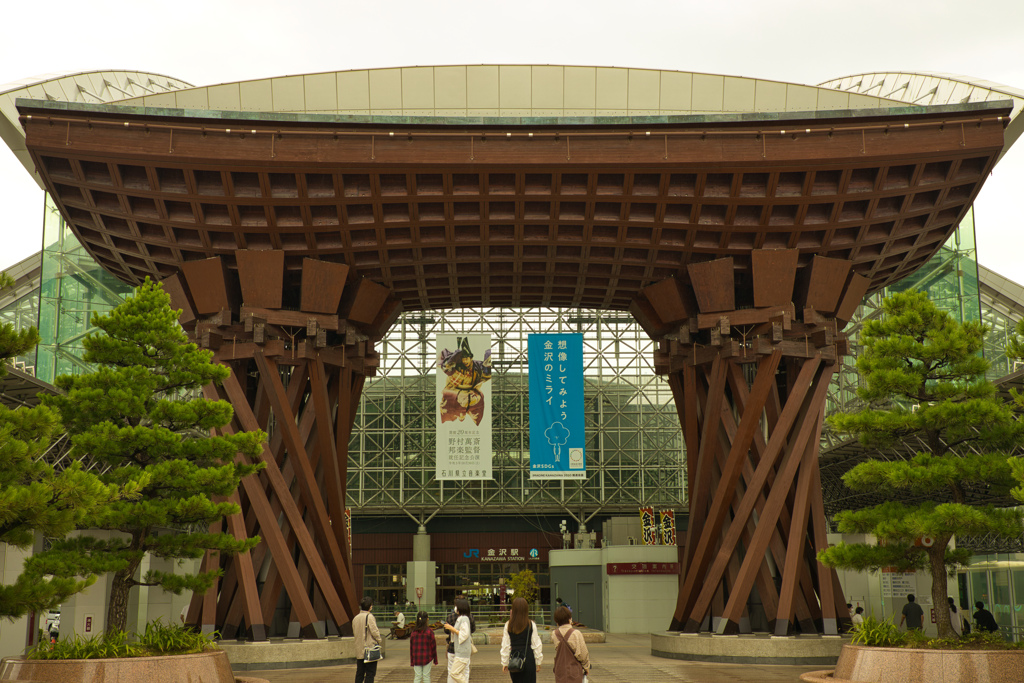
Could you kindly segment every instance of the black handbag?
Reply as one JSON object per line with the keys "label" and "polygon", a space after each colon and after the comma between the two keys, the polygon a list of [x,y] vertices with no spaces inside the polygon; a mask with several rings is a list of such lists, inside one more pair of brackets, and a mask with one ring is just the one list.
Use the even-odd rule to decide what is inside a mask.
{"label": "black handbag", "polygon": [[[526,653],[524,652],[512,651],[509,656],[508,669],[510,673],[517,673],[522,671],[526,665]],[[526,647],[529,648],[531,644],[532,634],[532,623],[527,634]]]}
{"label": "black handbag", "polygon": [[[374,645],[364,647],[364,663],[373,663],[383,659],[383,654],[380,645],[375,643]],[[366,629],[364,637],[364,643],[368,637],[368,624],[369,614],[365,623]]]}

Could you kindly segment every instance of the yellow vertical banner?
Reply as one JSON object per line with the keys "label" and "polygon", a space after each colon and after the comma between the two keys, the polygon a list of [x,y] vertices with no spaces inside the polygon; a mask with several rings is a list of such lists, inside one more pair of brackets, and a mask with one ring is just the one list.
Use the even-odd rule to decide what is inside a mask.
{"label": "yellow vertical banner", "polygon": [[659,540],[657,537],[655,515],[653,508],[649,506],[639,508],[641,519],[642,533],[642,537],[644,545],[659,545]]}
{"label": "yellow vertical banner", "polygon": [[676,545],[677,543],[675,520],[673,510],[663,510],[660,512],[661,518],[661,533],[663,545]]}

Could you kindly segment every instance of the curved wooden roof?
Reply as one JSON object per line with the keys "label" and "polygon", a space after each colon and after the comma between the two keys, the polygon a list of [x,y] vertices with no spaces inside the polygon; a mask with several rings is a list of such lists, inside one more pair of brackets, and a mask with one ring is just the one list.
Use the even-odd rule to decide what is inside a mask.
{"label": "curved wooden roof", "polygon": [[24,145],[24,132],[18,124],[17,98],[28,98],[58,102],[89,103],[106,103],[139,96],[171,92],[178,89],[193,88],[190,83],[168,76],[146,72],[119,70],[97,70],[91,71],[43,74],[0,85],[0,137],[32,176],[45,189],[35,172],[35,168]]}
{"label": "curved wooden roof", "polygon": [[85,247],[108,270],[129,284],[174,273],[184,262],[219,256],[233,269],[236,250],[282,249],[287,270],[297,274],[307,257],[348,264],[351,273],[387,287],[406,310],[470,306],[547,306],[626,310],[642,288],[670,277],[687,278],[686,265],[730,255],[738,272],[749,272],[752,249],[798,249],[802,266],[816,255],[848,260],[875,290],[908,274],[931,257],[966,213],[1002,148],[1009,103],[983,103],[863,112],[574,119],[488,118],[436,119],[226,113],[62,104],[20,100],[28,148],[46,186]]}
{"label": "curved wooden roof", "polygon": [[1024,107],[1024,90],[987,80],[957,74],[925,72],[898,71],[857,74],[838,78],[821,83],[818,87],[855,96],[875,95],[886,101],[896,101],[925,106],[971,102],[1010,100],[1014,106],[1010,115],[1011,121],[1004,131],[1004,148],[1000,156],[1004,155],[1024,131],[1024,119],[1019,116]]}

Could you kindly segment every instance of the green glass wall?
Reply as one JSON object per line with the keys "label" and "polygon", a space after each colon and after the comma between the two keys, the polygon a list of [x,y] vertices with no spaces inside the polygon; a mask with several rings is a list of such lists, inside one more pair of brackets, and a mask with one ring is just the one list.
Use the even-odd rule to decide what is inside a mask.
{"label": "green glass wall", "polygon": [[[851,354],[842,358],[840,369],[834,374],[826,404],[826,414],[854,411],[860,407],[860,399],[855,395],[860,382],[855,361],[859,351],[859,335],[865,321],[878,317],[881,312],[881,304],[884,297],[892,293],[912,289],[923,291],[941,308],[948,311],[961,321],[983,319],[976,248],[974,216],[972,207],[961,223],[935,256],[916,271],[894,285],[866,297],[844,331],[851,339]],[[826,425],[822,434],[822,450],[843,442],[849,437],[835,434]],[[993,367],[991,374],[998,377],[1007,373],[998,374],[998,367]]]}
{"label": "green glass wall", "polygon": [[995,553],[991,554],[978,554],[973,557],[967,572],[968,602],[969,612],[973,614],[975,601],[983,601],[987,609],[991,611],[1000,627],[1000,634],[1009,641],[1018,641],[1024,639],[1024,555],[1017,553]]}
{"label": "green glass wall", "polygon": [[[36,326],[39,307],[39,288],[34,288],[0,308],[0,324],[11,324],[17,330],[25,329]],[[35,374],[36,351],[33,350],[11,359],[12,364],[17,368],[30,374]]]}
{"label": "green glass wall", "polygon": [[39,303],[38,327],[41,339],[36,355],[36,377],[51,383],[61,374],[77,374],[89,368],[81,359],[83,351],[81,343],[85,336],[94,329],[91,324],[92,314],[110,311],[132,290],[101,268],[84,249],[63,219],[52,200],[47,196],[44,217],[44,235]]}
{"label": "green glass wall", "polygon": [[925,292],[931,301],[941,308],[950,312],[962,322],[969,320],[981,320],[981,305],[973,212],[972,208],[949,239],[935,256],[912,274],[886,289],[886,294],[914,289]]}

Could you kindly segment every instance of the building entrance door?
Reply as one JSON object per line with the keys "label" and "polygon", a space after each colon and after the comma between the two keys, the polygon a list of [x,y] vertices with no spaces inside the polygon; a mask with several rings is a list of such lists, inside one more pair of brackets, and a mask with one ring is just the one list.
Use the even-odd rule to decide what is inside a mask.
{"label": "building entrance door", "polygon": [[573,609],[573,620],[592,628],[601,628],[601,624],[596,623],[598,618],[597,600],[594,583],[576,583],[576,602]]}

